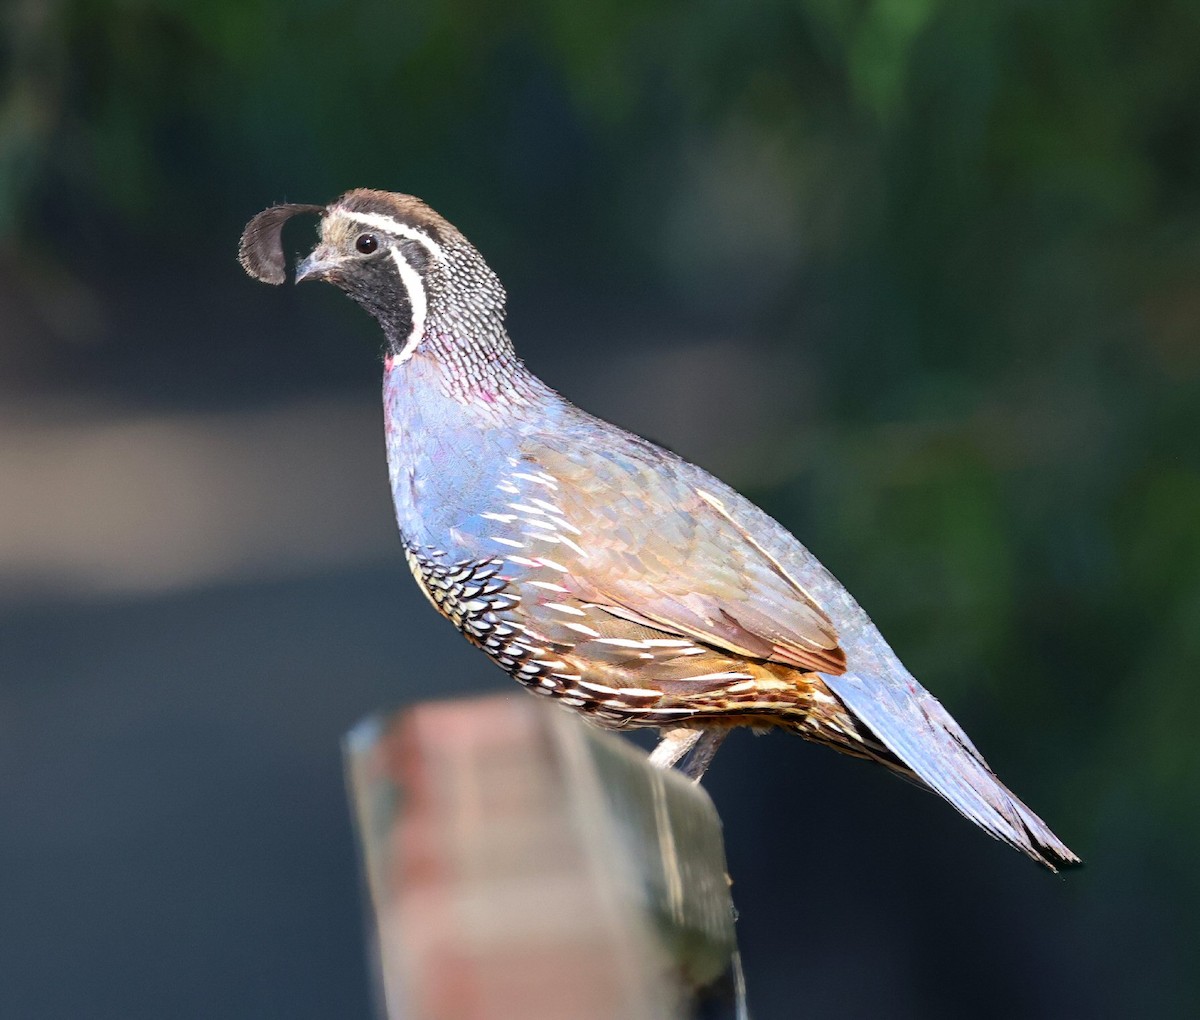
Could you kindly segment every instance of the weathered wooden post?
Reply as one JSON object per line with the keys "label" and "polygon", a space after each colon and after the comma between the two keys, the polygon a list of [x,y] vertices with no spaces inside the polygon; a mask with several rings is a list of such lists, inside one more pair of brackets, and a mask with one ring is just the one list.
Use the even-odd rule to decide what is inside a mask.
{"label": "weathered wooden post", "polygon": [[520,696],[425,704],[360,724],[346,739],[347,767],[373,915],[381,1015],[394,1020],[661,1020],[747,1017],[720,822],[708,794],[680,775],[652,768],[638,749],[552,706]]}

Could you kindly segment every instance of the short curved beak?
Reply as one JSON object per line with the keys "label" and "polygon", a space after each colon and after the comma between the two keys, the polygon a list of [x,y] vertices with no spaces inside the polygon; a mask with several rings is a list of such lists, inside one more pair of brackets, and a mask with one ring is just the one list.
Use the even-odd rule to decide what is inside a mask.
{"label": "short curved beak", "polygon": [[305,258],[297,264],[295,278],[296,283],[311,279],[319,280],[326,279],[333,270],[338,266],[340,259],[334,255],[330,249],[323,245],[319,245]]}

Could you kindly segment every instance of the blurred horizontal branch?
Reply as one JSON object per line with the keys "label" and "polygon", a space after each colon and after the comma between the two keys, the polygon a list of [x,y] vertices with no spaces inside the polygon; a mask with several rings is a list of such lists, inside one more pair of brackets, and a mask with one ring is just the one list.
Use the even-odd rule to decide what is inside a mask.
{"label": "blurred horizontal branch", "polygon": [[4,421],[5,442],[0,448],[0,477],[6,479],[0,501],[0,581],[9,595],[163,591],[216,580],[282,576],[383,557],[395,544],[384,487],[379,483],[378,450],[369,440],[378,433],[378,410],[374,403],[324,398],[269,410],[242,413],[98,416],[83,410],[41,409],[36,421]]}

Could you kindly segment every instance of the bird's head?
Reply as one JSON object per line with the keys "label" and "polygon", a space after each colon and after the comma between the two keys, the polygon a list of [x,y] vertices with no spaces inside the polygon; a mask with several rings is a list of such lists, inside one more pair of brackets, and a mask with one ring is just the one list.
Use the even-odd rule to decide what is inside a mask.
{"label": "bird's head", "polygon": [[320,240],[311,253],[297,264],[295,281],[323,280],[336,285],[380,322],[392,357],[407,358],[428,334],[441,331],[478,344],[493,336],[503,336],[504,289],[477,251],[456,228],[416,197],[359,188],[345,194],[327,206],[290,204],[271,207],[251,219],[242,236],[239,258],[247,273],[263,282],[278,284],[287,279],[281,237],[283,225],[297,214],[320,214]]}

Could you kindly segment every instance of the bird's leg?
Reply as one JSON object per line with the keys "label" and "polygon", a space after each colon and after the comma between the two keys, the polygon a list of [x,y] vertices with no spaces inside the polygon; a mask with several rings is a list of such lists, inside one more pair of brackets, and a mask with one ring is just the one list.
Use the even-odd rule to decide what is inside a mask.
{"label": "bird's leg", "polygon": [[728,734],[728,729],[705,729],[695,745],[687,761],[680,769],[683,774],[697,783],[701,780],[717,751]]}
{"label": "bird's leg", "polygon": [[703,735],[703,730],[682,727],[665,730],[662,734],[660,740],[649,756],[649,761],[653,766],[664,769],[671,768],[693,748]]}
{"label": "bird's leg", "polygon": [[679,727],[665,731],[649,757],[650,763],[659,768],[672,768],[691,752],[687,761],[679,770],[682,774],[698,782],[707,769],[728,731],[724,729],[702,729]]}

